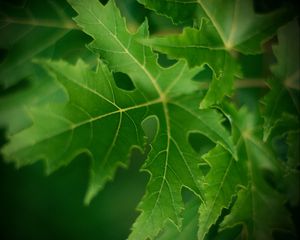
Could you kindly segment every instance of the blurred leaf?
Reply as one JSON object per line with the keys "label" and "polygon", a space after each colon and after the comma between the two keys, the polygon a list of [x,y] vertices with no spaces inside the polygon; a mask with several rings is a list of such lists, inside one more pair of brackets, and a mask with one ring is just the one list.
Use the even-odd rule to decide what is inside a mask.
{"label": "blurred leaf", "polygon": [[5,50],[7,53],[0,65],[0,84],[5,88],[13,85],[22,79],[31,75],[34,70],[31,61],[36,56],[52,57],[52,53],[56,43],[72,29],[77,29],[76,25],[70,18],[74,13],[66,1],[54,0],[47,0],[43,1],[35,0],[29,0],[27,1],[23,1],[21,5],[14,4],[10,2],[1,2],[0,5],[0,32],[1,36],[0,43],[0,48]]}
{"label": "blurred leaf", "polygon": [[[206,1],[202,0],[195,1],[187,0],[170,1],[166,0],[155,0],[157,1],[140,0],[145,6],[151,8],[159,13],[163,13],[173,18],[175,22],[179,17],[179,21],[196,18],[193,13],[197,12],[197,18],[198,24],[202,24],[203,18],[207,18],[211,22],[223,43],[224,48],[229,51],[234,50],[246,54],[256,54],[262,52],[261,43],[269,38],[276,33],[277,28],[286,22],[293,16],[285,9],[281,9],[271,13],[265,14],[256,14],[254,11],[251,0],[229,0],[225,1],[221,0]],[[194,41],[194,45],[198,45],[198,41]],[[188,11],[193,8],[195,10]]]}
{"label": "blurred leaf", "polygon": [[286,124],[283,129],[294,127],[299,128],[299,124],[287,124],[285,119],[283,124],[280,123],[282,118],[284,118],[284,114],[292,114],[296,115],[299,121],[300,108],[299,103],[300,91],[300,69],[299,50],[300,52],[299,43],[300,39],[299,38],[300,31],[299,30],[299,26],[296,20],[294,20],[287,25],[279,29],[278,34],[278,45],[273,45],[273,50],[277,60],[277,64],[273,65],[271,69],[274,77],[269,82],[271,90],[265,97],[263,101],[265,108],[264,116],[265,120],[264,127],[264,139],[267,140],[272,131],[278,124],[282,125]]}

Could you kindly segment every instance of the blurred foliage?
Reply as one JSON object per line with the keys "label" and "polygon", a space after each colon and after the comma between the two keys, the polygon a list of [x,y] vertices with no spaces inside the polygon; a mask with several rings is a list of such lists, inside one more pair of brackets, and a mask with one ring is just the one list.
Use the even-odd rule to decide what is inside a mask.
{"label": "blurred foliage", "polygon": [[45,240],[56,239],[125,239],[129,234],[130,228],[138,214],[135,210],[136,206],[143,194],[147,179],[146,174],[139,173],[138,169],[140,168],[143,157],[138,151],[134,151],[132,158],[132,163],[129,169],[119,169],[116,177],[113,182],[107,184],[106,188],[94,200],[89,206],[84,206],[83,201],[87,185],[89,161],[87,156],[83,155],[79,156],[71,165],[58,171],[47,177],[43,173],[43,167],[41,163],[18,170],[13,168],[13,166],[4,164],[2,159],[0,159],[0,194],[1,198],[0,205],[0,239],[6,240],[17,239]]}

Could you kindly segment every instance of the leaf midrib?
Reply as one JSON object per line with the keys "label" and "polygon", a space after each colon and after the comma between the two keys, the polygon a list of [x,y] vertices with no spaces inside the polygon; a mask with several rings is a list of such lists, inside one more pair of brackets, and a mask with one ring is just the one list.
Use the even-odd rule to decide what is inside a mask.
{"label": "leaf midrib", "polygon": [[[57,132],[56,133],[52,135],[48,135],[48,136],[22,148],[19,148],[17,152],[19,152],[23,150],[31,147],[36,144],[39,144],[64,133],[69,131],[73,131],[73,130],[86,124],[89,124],[106,117],[116,114],[118,114],[143,107],[147,107],[156,104],[161,103],[161,99],[157,98],[159,99],[157,99],[150,101],[137,105],[132,106],[125,108],[119,108],[118,110],[111,112],[106,113],[84,121],[78,123],[73,125],[71,124],[70,123],[69,128],[66,128],[61,131]],[[68,119],[64,118],[65,122],[71,123],[70,122]],[[75,107],[77,105],[73,103],[72,103]],[[57,115],[54,116],[57,117]]]}
{"label": "leaf midrib", "polygon": [[[167,106],[168,102],[168,97],[167,99],[166,95],[161,89],[156,80],[150,72],[146,69],[144,65],[140,63],[128,49],[124,45],[112,31],[108,28],[105,25],[90,9],[87,9],[94,17],[97,21],[109,34],[120,46],[129,57],[133,59],[133,60],[140,68],[146,75],[156,90],[158,94],[163,107],[163,110],[166,123],[167,133],[166,159],[164,166],[164,170],[162,183],[161,183],[157,198],[155,203],[153,209],[155,209],[160,199],[160,196],[165,183],[166,183],[167,179],[166,180],[167,169],[169,158],[168,154],[169,154],[170,143],[171,135],[171,129],[170,124],[169,111]],[[153,211],[152,211],[149,217],[151,217]],[[94,39],[96,39],[95,36]]]}
{"label": "leaf midrib", "polygon": [[[113,38],[120,46],[124,51],[124,52],[128,54],[128,55],[142,70],[146,75],[156,90],[162,100],[163,98],[164,100],[165,96],[160,87],[157,83],[156,80],[150,72],[146,69],[144,65],[140,63],[124,45],[113,32],[111,32],[109,28],[107,28],[105,24],[98,18],[94,12],[89,9],[87,9],[94,17],[97,21],[109,34],[109,35],[113,37]],[[94,39],[97,39],[94,37],[93,35]],[[128,34],[130,35],[129,31]],[[127,32],[127,29],[126,30]]]}
{"label": "leaf midrib", "polygon": [[[205,222],[204,226],[207,226],[210,218],[212,214],[213,210],[215,206],[215,204],[220,195],[221,190],[224,185],[225,181],[225,180],[228,176],[229,171],[233,163],[234,159],[232,158],[231,158],[226,168],[226,170],[223,176],[218,188],[217,193],[216,193],[212,203],[211,202],[211,206],[210,210],[206,216]],[[205,232],[201,231],[201,235],[198,232],[198,237],[201,236],[201,238],[199,239],[203,239],[207,232]],[[213,224],[212,222],[209,227]],[[206,206],[205,204],[204,206]],[[226,207],[225,205],[224,207]]]}

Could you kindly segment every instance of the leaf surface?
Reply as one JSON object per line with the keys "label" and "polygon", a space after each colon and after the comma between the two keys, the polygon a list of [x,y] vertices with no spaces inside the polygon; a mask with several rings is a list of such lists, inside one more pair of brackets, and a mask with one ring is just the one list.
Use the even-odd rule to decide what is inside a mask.
{"label": "leaf surface", "polygon": [[219,104],[225,95],[230,95],[232,89],[235,76],[240,75],[240,70],[235,58],[224,47],[222,40],[212,24],[206,20],[201,25],[200,29],[190,28],[188,27],[183,29],[183,34],[164,37],[151,38],[143,41],[146,44],[161,52],[168,54],[169,57],[178,59],[185,58],[191,67],[199,65],[200,66],[207,64],[213,71],[213,78],[207,93],[200,106],[203,108],[208,107],[214,104]]}
{"label": "leaf surface", "polygon": [[[221,212],[224,208],[228,208],[233,198],[237,193],[240,187],[247,185],[247,180],[245,176],[245,165],[241,160],[238,162],[234,160],[232,156],[225,151],[222,147],[218,146],[217,147],[204,156],[204,158],[209,164],[211,168],[204,181],[205,203],[200,205],[199,212],[199,222],[198,239],[203,239],[208,232],[211,226],[216,223],[217,220],[221,214]],[[240,144],[240,141],[237,143]]]}
{"label": "leaf surface", "polygon": [[[221,102],[224,97],[230,95],[232,91],[234,78],[242,75],[236,60],[237,53],[248,54],[257,54],[262,52],[261,45],[275,34],[278,27],[289,19],[287,12],[282,10],[267,14],[257,14],[254,12],[251,0],[242,1],[238,0],[232,1],[204,1],[200,0],[196,1],[183,0],[177,1],[152,1],[142,0],[141,2],[147,7],[154,9],[158,12],[168,14],[174,19],[178,18],[181,22],[183,16],[179,17],[177,13],[181,9],[193,7],[197,13],[197,22],[198,28],[194,28],[186,27],[181,34],[177,35],[162,37],[154,37],[143,42],[150,45],[155,49],[166,54],[172,58],[179,59],[183,58],[187,60],[190,66],[208,64],[214,72],[212,82],[206,96],[202,101],[200,107],[204,108]],[[193,16],[191,13],[188,18]]]}
{"label": "leaf surface", "polygon": [[[199,72],[200,68],[189,69],[186,63],[181,61],[169,68],[161,68],[157,63],[157,57],[150,48],[139,43],[138,39],[148,37],[147,23],[143,24],[136,33],[132,34],[127,31],[124,20],[121,16],[114,2],[110,1],[104,6],[95,0],[71,0],[71,5],[79,14],[76,20],[79,26],[95,40],[88,46],[102,57],[108,65],[109,69],[100,61],[95,72],[90,70],[81,60],[74,66],[62,61],[55,62],[47,61],[41,62],[48,70],[63,86],[70,100],[65,104],[52,104],[30,110],[33,121],[33,126],[13,136],[10,143],[3,149],[8,160],[16,162],[18,166],[30,164],[41,159],[45,161],[48,173],[66,164],[82,153],[88,154],[92,159],[89,185],[85,200],[87,204],[113,175],[119,165],[128,166],[127,156],[134,145],[142,149],[145,143],[142,125],[148,118],[157,119],[157,131],[151,143],[151,151],[143,167],[151,176],[147,187],[147,191],[138,207],[142,212],[134,224],[130,239],[140,239],[153,238],[165,224],[169,220],[179,227],[181,226],[181,213],[183,206],[181,190],[184,185],[201,198],[201,171],[198,166],[200,159],[189,143],[187,135],[191,132],[199,132],[225,148],[231,154],[235,155],[234,147],[228,133],[221,124],[222,120],[221,115],[212,110],[199,110],[196,103],[199,99],[198,87],[191,79]],[[121,72],[128,75],[132,81],[135,89],[131,91],[126,91],[117,87],[110,71]]]}
{"label": "leaf surface", "polygon": [[236,130],[236,136],[240,136],[242,143],[238,150],[239,158],[239,162],[245,162],[246,171],[243,172],[247,177],[247,187],[242,189],[237,195],[237,199],[228,215],[220,225],[221,229],[228,228],[241,224],[243,225],[243,235],[250,239],[273,239],[273,232],[282,230],[285,231],[293,231],[293,225],[288,212],[284,205],[286,200],[285,196],[277,191],[267,180],[265,173],[267,172],[276,178],[282,174],[279,162],[274,156],[266,144],[261,141],[261,129],[258,124],[256,117],[252,114],[247,113],[246,109],[242,108],[238,113],[232,107],[229,111]]}
{"label": "leaf surface", "polygon": [[[286,9],[282,9],[266,14],[259,14],[255,13],[252,0],[230,0],[226,1],[218,0],[209,1],[201,0],[194,1],[188,0],[182,0],[174,1],[162,0],[164,1],[156,0],[152,1],[148,0],[138,0],[147,7],[170,17],[176,22],[191,20],[196,18],[200,25],[204,17],[207,18],[213,25],[222,41],[223,45],[226,49],[232,49],[245,54],[252,54],[261,52],[261,43],[276,33],[277,28],[283,24],[291,18]],[[177,14],[183,10],[183,14]],[[188,11],[193,8],[195,10]],[[194,12],[195,14],[190,14]]]}

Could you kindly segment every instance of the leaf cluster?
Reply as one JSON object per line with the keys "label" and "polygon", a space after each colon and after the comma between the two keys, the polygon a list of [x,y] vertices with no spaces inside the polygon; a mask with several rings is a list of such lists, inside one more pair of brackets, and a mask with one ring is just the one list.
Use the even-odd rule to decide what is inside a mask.
{"label": "leaf cluster", "polygon": [[[295,227],[289,210],[299,205],[299,27],[298,18],[288,4],[266,13],[257,13],[252,1],[190,0],[138,0],[147,10],[148,18],[139,25],[125,20],[124,2],[109,0],[105,5],[96,0],[68,0],[68,4],[54,1],[45,1],[51,8],[46,16],[39,12],[39,2],[32,0],[17,11],[6,5],[1,15],[2,33],[15,35],[15,41],[1,40],[1,47],[7,49],[8,53],[0,65],[1,86],[4,90],[0,100],[1,125],[7,128],[8,142],[2,149],[5,160],[21,167],[43,161],[47,173],[51,173],[61,167],[70,164],[75,158],[84,154],[90,158],[89,182],[84,201],[87,205],[114,176],[119,166],[127,168],[133,148],[138,148],[146,157],[141,170],[149,173],[149,180],[143,197],[137,207],[140,214],[133,225],[129,239],[277,239],[279,235],[296,239]],[[165,30],[148,33],[159,14],[171,20]],[[29,79],[30,86],[17,92],[9,90],[24,78]],[[185,190],[192,192],[186,199],[182,198]],[[70,16],[76,16],[73,22]]]}

